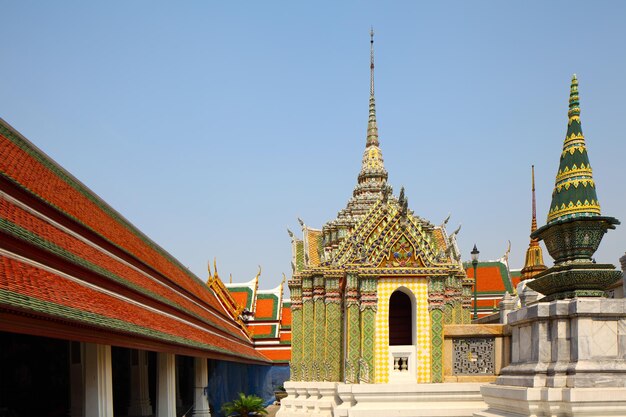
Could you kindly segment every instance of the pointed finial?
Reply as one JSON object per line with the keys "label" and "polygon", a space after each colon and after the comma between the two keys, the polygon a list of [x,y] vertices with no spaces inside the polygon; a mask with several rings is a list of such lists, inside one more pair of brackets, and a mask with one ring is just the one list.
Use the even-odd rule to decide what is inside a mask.
{"label": "pointed finial", "polygon": [[537,230],[536,209],[535,185],[534,165],[531,166],[532,178],[532,214],[531,229],[531,233]]}
{"label": "pointed finial", "polygon": [[373,25],[370,30],[370,47],[371,51],[370,62],[371,77],[370,82],[370,95],[374,97],[374,42],[374,34]]}
{"label": "pointed finial", "polygon": [[580,115],[578,84],[577,76],[573,75],[571,84],[569,102],[567,134],[564,141],[550,207],[548,214],[548,224],[569,218],[601,216],[601,212],[586,146],[585,139],[582,129]]}
{"label": "pointed finial", "polygon": [[576,74],[573,74],[571,82],[569,102],[569,107],[568,116],[570,121],[574,118],[580,117],[579,99],[578,90],[578,82]]}
{"label": "pointed finial", "polygon": [[367,147],[372,146],[379,146],[375,107],[374,82],[374,32],[372,27],[370,31],[370,91],[369,114],[367,137]]}
{"label": "pointed finial", "polygon": [[232,284],[232,273],[230,273],[229,276],[229,283]]}
{"label": "pointed finial", "polygon": [[282,277],[281,286],[285,284],[283,283],[285,283],[287,278],[286,277],[285,273],[282,273]]}
{"label": "pointed finial", "polygon": [[211,260],[207,261],[207,265],[208,273],[209,278],[211,278],[212,274],[210,265],[210,261]]}
{"label": "pointed finial", "polygon": [[216,261],[216,257],[214,257],[214,274],[217,278],[218,274],[218,273]]}

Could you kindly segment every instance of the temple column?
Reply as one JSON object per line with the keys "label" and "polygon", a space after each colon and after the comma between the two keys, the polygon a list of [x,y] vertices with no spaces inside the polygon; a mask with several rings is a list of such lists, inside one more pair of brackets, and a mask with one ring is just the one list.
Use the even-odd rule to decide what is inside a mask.
{"label": "temple column", "polygon": [[111,346],[91,343],[85,343],[85,350],[85,417],[113,417],[113,399],[112,376],[112,369]]}
{"label": "temple column", "polygon": [[302,341],[303,333],[302,328],[303,324],[302,309],[302,284],[300,279],[296,275],[288,283],[291,295],[292,302],[291,307],[292,320],[291,327],[292,335],[291,342],[290,379],[293,381],[300,381],[302,378],[301,366],[302,360]]}
{"label": "temple column", "polygon": [[359,360],[359,382],[368,383],[373,383],[375,374],[374,369],[375,327],[375,323],[377,308],[377,277],[361,277],[359,281],[359,286],[361,297],[360,309],[361,311],[361,334],[362,338],[361,349],[361,356]]}
{"label": "temple column", "polygon": [[325,354],[326,344],[326,306],[324,300],[324,276],[314,276],[313,281],[314,326],[314,344],[312,381],[323,381],[327,380],[327,371]]}
{"label": "temple column", "polygon": [[302,381],[308,381],[313,380],[313,376],[311,366],[314,359],[314,315],[313,292],[313,282],[311,277],[302,277],[302,319],[303,323],[302,346],[302,360],[300,366]]}
{"label": "temple column", "polygon": [[462,321],[462,311],[459,313],[460,303],[460,284],[456,285],[456,277],[451,275],[442,275],[440,276],[432,276],[428,282],[428,306],[430,322],[430,355],[431,359],[430,370],[430,381],[417,381],[420,382],[432,382],[434,383],[443,382],[443,362],[444,340],[443,328],[445,324],[460,324]]}
{"label": "temple column", "polygon": [[194,408],[192,416],[197,417],[211,417],[208,399],[208,392],[206,391],[208,383],[208,368],[207,359],[195,357],[194,360],[195,395],[194,400]]}
{"label": "temple column", "polygon": [[83,344],[80,342],[70,342],[69,344],[70,356],[70,409],[69,413],[70,417],[84,417],[84,403],[85,385],[84,378],[83,357],[84,359]]}
{"label": "temple column", "polygon": [[341,382],[342,354],[343,339],[342,334],[342,317],[340,287],[340,276],[332,274],[325,277],[325,301],[326,311],[326,361],[328,368],[327,381]]}
{"label": "temple column", "polygon": [[152,407],[149,396],[148,363],[147,351],[132,349],[130,352],[130,390],[131,397],[128,412],[128,416],[152,416]]}
{"label": "temple column", "polygon": [[163,353],[159,352],[157,355],[157,390],[156,413],[156,417],[168,417],[176,415],[176,364],[175,355],[170,353]]}
{"label": "temple column", "polygon": [[361,353],[361,332],[359,300],[358,285],[358,276],[354,274],[348,274],[346,288],[346,323],[345,327],[346,341],[346,347],[344,369],[344,381],[347,383],[358,383],[358,378],[359,360]]}

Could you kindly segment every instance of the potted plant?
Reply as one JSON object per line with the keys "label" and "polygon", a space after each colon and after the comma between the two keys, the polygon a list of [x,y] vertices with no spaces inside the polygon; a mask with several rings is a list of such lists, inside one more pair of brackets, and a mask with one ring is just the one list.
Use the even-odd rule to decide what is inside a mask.
{"label": "potted plant", "polygon": [[222,407],[222,412],[227,416],[234,416],[247,417],[263,415],[267,414],[263,399],[255,395],[246,395],[243,393],[238,393],[239,397],[231,402],[225,403]]}

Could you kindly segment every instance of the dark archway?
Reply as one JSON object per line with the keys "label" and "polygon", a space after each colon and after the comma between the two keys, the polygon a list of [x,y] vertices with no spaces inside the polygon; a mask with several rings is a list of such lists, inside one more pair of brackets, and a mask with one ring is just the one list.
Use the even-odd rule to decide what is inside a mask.
{"label": "dark archway", "polygon": [[402,345],[412,345],[413,343],[412,302],[410,296],[399,290],[392,293],[389,303],[389,346]]}

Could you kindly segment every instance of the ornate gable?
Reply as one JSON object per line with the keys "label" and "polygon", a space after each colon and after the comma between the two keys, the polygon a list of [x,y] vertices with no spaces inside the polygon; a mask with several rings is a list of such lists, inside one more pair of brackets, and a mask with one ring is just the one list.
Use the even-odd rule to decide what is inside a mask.
{"label": "ornate gable", "polygon": [[380,268],[436,268],[449,267],[458,263],[449,249],[452,245],[443,226],[436,227],[430,223],[414,215],[408,211],[404,212],[402,204],[393,197],[386,201],[382,199],[370,210],[356,226],[353,232],[348,235],[341,243],[336,251],[327,250],[323,266],[357,265],[361,267]]}

